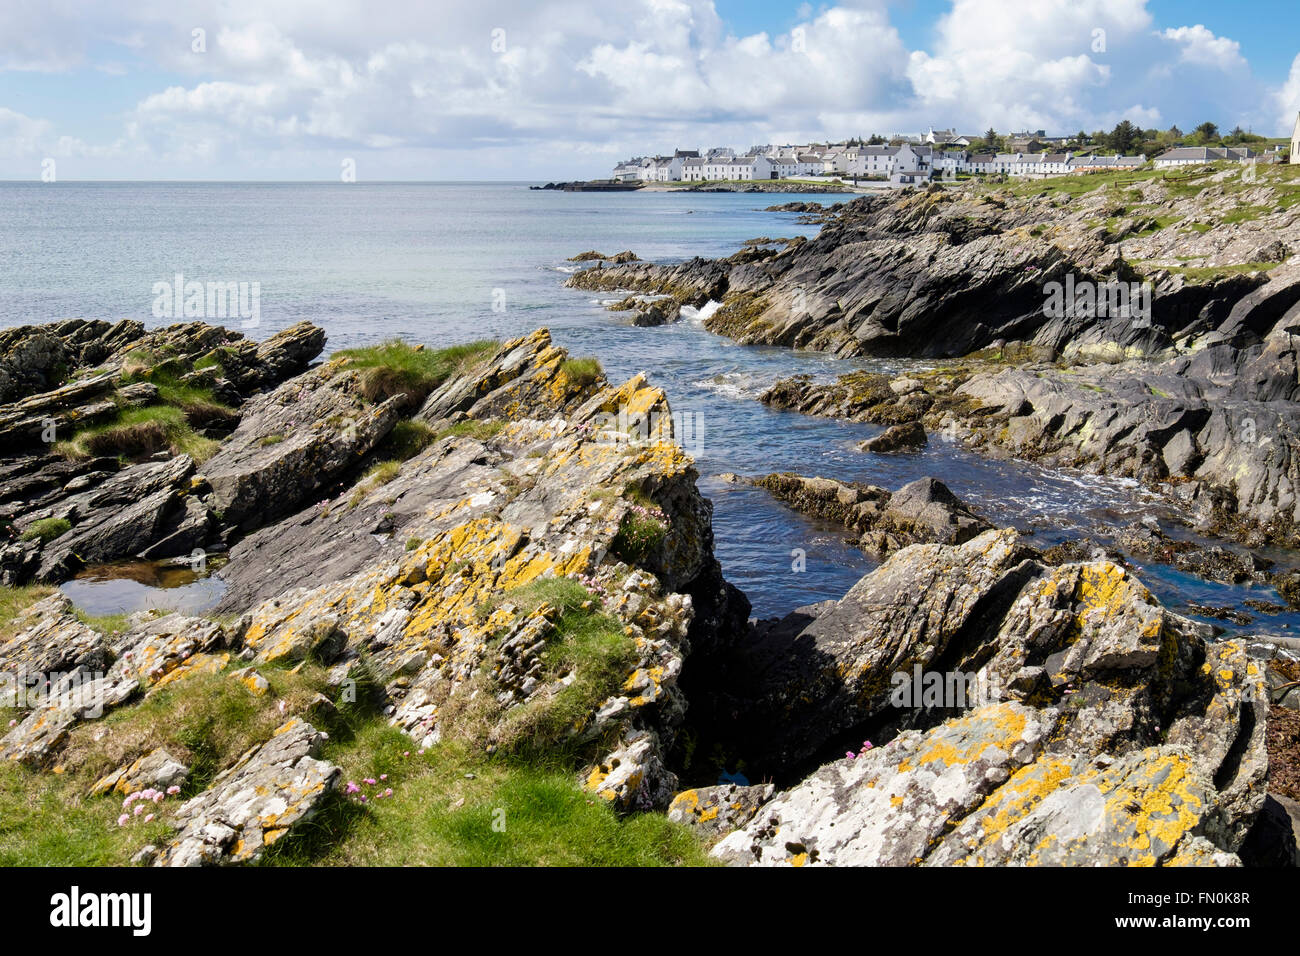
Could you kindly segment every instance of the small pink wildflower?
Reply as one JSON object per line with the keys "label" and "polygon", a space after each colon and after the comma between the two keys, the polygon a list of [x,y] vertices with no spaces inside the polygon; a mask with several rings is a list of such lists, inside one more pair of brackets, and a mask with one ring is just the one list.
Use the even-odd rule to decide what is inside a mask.
{"label": "small pink wildflower", "polygon": [[143,804],[137,804],[133,812],[134,816],[138,816],[143,813],[145,808]]}
{"label": "small pink wildflower", "polygon": [[180,793],[181,787],[174,785],[169,787],[166,791],[167,795],[175,795]]}
{"label": "small pink wildflower", "polygon": [[387,788],[384,792],[384,797],[391,797],[394,792],[391,788]]}
{"label": "small pink wildflower", "polygon": [[360,791],[360,787],[353,781],[348,781],[346,787],[346,793],[349,794],[357,793]]}
{"label": "small pink wildflower", "polygon": [[10,719],[7,726],[11,728],[17,725],[17,719]]}
{"label": "small pink wildflower", "polygon": [[283,715],[286,713],[288,706],[287,702],[282,699],[277,702],[277,708],[280,714]]}
{"label": "small pink wildflower", "polygon": [[851,760],[855,758],[856,754],[852,751],[846,751],[845,754],[846,758]]}
{"label": "small pink wildflower", "polygon": [[376,780],[373,778],[366,778],[362,781],[368,785],[373,786],[376,784]]}
{"label": "small pink wildflower", "polygon": [[381,774],[379,778],[379,780],[385,781],[389,778],[387,774]]}
{"label": "small pink wildflower", "polygon": [[129,822],[130,818],[129,814],[124,813],[119,816],[118,821],[118,827],[125,826]]}
{"label": "small pink wildflower", "polygon": [[155,819],[155,814],[150,813],[144,817],[143,822],[147,824],[151,822]]}

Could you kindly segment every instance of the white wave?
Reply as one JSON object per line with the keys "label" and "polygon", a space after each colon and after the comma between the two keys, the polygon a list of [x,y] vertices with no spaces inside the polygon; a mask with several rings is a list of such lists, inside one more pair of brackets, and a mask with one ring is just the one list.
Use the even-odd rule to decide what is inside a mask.
{"label": "white wave", "polygon": [[742,372],[719,373],[719,374],[695,381],[691,384],[702,389],[726,396],[740,398],[755,398],[765,390],[764,381],[752,373]]}
{"label": "white wave", "polygon": [[701,308],[685,305],[681,308],[680,315],[682,320],[700,323],[708,319],[721,307],[722,303],[715,300],[710,300]]}

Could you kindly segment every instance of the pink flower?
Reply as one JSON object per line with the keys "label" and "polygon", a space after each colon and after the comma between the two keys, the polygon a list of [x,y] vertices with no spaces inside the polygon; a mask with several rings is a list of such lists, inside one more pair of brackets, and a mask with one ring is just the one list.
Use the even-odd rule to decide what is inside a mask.
{"label": "pink flower", "polygon": [[159,803],[166,795],[160,791],[156,791],[152,799],[155,804]]}
{"label": "pink flower", "polygon": [[282,715],[286,713],[288,706],[287,702],[282,699],[277,703],[278,712]]}
{"label": "pink flower", "polygon": [[394,791],[390,788],[387,788],[383,795],[386,797],[391,797]]}
{"label": "pink flower", "polygon": [[854,759],[857,755],[851,751],[846,751],[845,755],[847,759]]}
{"label": "pink flower", "polygon": [[141,815],[144,811],[145,808],[143,804],[137,804],[133,812],[137,816]]}
{"label": "pink flower", "polygon": [[366,784],[372,786],[376,784],[376,780],[373,778],[366,778],[362,781]]}
{"label": "pink flower", "polygon": [[353,781],[348,781],[345,789],[347,794],[352,794],[360,791],[360,787]]}
{"label": "pink flower", "polygon": [[381,780],[385,781],[389,778],[387,774],[381,774],[379,778]]}
{"label": "pink flower", "polygon": [[143,822],[147,824],[151,822],[155,819],[155,815],[151,813],[151,814],[146,815]]}
{"label": "pink flower", "polygon": [[11,719],[8,723],[8,727],[12,728],[17,725],[17,719]]}
{"label": "pink flower", "polygon": [[118,817],[118,823],[119,827],[124,826],[129,822],[130,816],[124,813]]}
{"label": "pink flower", "polygon": [[362,794],[359,799],[363,803],[367,802],[367,798],[365,794]]}
{"label": "pink flower", "polygon": [[169,795],[175,795],[179,793],[181,789],[179,786],[173,785],[167,789],[166,793]]}
{"label": "pink flower", "polygon": [[864,740],[861,748],[865,751],[873,748],[873,744],[868,740]]}

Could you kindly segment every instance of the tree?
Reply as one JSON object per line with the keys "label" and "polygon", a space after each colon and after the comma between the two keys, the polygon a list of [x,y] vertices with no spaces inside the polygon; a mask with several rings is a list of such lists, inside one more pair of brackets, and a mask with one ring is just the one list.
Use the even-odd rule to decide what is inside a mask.
{"label": "tree", "polygon": [[1194,133],[1201,143],[1205,143],[1215,141],[1219,139],[1219,130],[1215,123],[1207,121],[1199,125],[1195,128]]}
{"label": "tree", "polygon": [[1108,146],[1120,154],[1129,154],[1141,143],[1141,132],[1129,120],[1123,120],[1117,124],[1108,137]]}

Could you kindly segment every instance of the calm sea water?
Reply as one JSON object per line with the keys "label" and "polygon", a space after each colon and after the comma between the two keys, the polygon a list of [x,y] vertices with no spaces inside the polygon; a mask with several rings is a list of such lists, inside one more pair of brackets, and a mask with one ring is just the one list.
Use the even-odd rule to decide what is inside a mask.
{"label": "calm sea water", "polygon": [[[807,520],[753,489],[716,480],[720,473],[760,474],[783,470],[896,486],[932,474],[997,522],[1030,531],[1045,545],[1082,532],[1097,536],[1147,515],[1166,516],[1135,484],[982,459],[934,435],[925,451],[895,456],[862,455],[853,446],[880,429],[768,410],[754,399],[762,389],[782,376],[805,372],[827,379],[856,367],[899,369],[906,363],[847,361],[784,349],[741,347],[704,330],[697,319],[658,329],[636,329],[588,293],[562,288],[571,255],[591,248],[610,254],[627,249],[655,262],[731,254],[745,239],[815,234],[793,214],[763,212],[764,207],[807,196],[747,194],[613,194],[530,191],[525,184],[156,184],[0,183],[0,326],[68,318],[138,318],[152,326],[153,285],[181,273],[189,280],[260,282],[261,325],[246,332],[259,339],[304,318],[325,327],[333,350],[398,336],[436,346],[477,338],[514,336],[544,325],[571,352],[598,356],[612,380],[643,371],[667,392],[676,412],[689,412],[702,427],[696,453],[704,493],[714,500],[717,551],[727,577],[746,592],[760,617],[779,614],[805,603],[840,596],[873,565],[834,528]],[[1166,603],[1236,604],[1248,596],[1277,600],[1272,591],[1212,585],[1153,566],[1143,578]],[[1300,627],[1300,615],[1259,618],[1252,631]],[[792,571],[796,548],[806,553],[806,571]]]}

